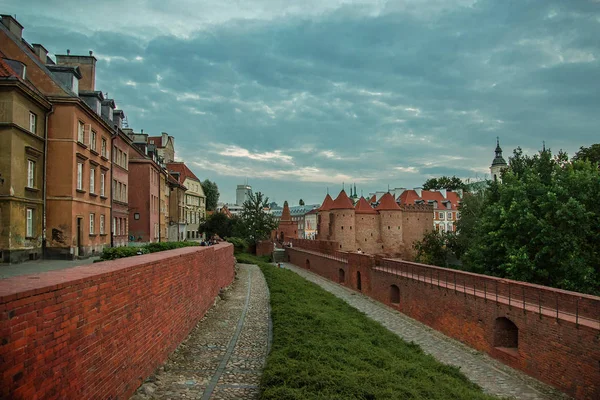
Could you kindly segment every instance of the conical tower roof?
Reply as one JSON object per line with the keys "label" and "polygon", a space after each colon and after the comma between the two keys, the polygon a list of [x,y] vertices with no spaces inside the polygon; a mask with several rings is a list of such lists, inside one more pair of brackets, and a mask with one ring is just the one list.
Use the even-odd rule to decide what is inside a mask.
{"label": "conical tower roof", "polygon": [[373,195],[369,200],[368,202],[371,203],[375,203],[376,201],[376,195]]}
{"label": "conical tower roof", "polygon": [[282,214],[280,221],[291,221],[291,215],[288,203],[286,200],[284,203]]}
{"label": "conical tower roof", "polygon": [[357,214],[377,214],[377,213],[365,199],[364,197],[361,197],[358,202],[355,208],[356,215]]}
{"label": "conical tower roof", "polygon": [[392,193],[386,192],[381,198],[379,202],[379,204],[375,209],[378,211],[385,211],[400,210],[400,208],[396,202],[393,195],[390,194]]}
{"label": "conical tower roof", "polygon": [[333,204],[333,200],[329,194],[327,194],[320,208],[319,207],[319,211],[329,211],[331,208]]}
{"label": "conical tower roof", "polygon": [[331,207],[331,210],[342,210],[346,209],[353,210],[354,206],[352,202],[345,192],[345,190],[342,190],[338,196],[334,201]]}

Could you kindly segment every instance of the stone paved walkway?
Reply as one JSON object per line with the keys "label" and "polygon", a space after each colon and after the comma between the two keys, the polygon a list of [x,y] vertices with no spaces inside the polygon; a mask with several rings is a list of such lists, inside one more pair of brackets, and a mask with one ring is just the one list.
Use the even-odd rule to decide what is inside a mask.
{"label": "stone paved walkway", "polygon": [[507,398],[526,399],[568,399],[567,396],[519,371],[513,369],[488,356],[442,334],[413,319],[370,298],[289,263],[281,263],[284,267],[289,269],[333,294],[365,314],[405,340],[417,344],[427,353],[433,356],[442,363],[458,366],[469,379],[479,385],[487,393]]}
{"label": "stone paved walkway", "polygon": [[238,264],[239,269],[237,279],[230,289],[222,296],[224,300],[219,301],[205,316],[192,331],[188,337],[169,358],[167,362],[141,386],[131,400],[160,399],[258,399],[258,384],[271,341],[271,331],[268,287],[258,266]]}

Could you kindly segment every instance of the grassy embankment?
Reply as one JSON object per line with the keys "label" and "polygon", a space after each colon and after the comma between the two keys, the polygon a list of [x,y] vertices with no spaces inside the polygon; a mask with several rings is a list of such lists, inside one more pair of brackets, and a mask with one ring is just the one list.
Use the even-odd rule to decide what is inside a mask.
{"label": "grassy embankment", "polygon": [[481,389],[466,378],[457,368],[439,363],[432,357],[423,353],[419,346],[406,342],[343,301],[290,271],[276,268],[260,258],[246,254],[237,254],[238,262],[258,264],[265,276],[270,290],[273,326],[273,344],[261,381],[261,399],[268,399],[490,399],[494,398],[482,393]]}

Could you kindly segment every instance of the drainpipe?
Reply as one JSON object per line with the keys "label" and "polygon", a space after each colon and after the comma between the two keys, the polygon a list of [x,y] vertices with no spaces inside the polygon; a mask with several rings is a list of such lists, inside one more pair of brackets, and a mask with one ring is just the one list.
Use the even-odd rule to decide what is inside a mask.
{"label": "drainpipe", "polygon": [[43,202],[42,217],[42,258],[45,258],[47,256],[46,231],[46,202],[47,178],[48,140],[48,126],[49,116],[55,111],[52,104],[50,111],[46,113],[45,120],[44,145],[44,155],[43,174],[42,197]]}
{"label": "drainpipe", "polygon": [[113,174],[113,164],[112,160],[114,159],[114,154],[111,154],[114,149],[114,141],[118,135],[118,130],[113,134],[111,134],[110,146],[109,155],[112,157],[109,159],[110,165],[110,178],[109,187],[111,192],[110,201],[110,219],[109,224],[111,233],[110,238],[110,247],[114,247],[114,237],[115,233],[113,230],[114,225],[113,220],[114,194],[112,190],[113,186],[112,184],[114,179]]}

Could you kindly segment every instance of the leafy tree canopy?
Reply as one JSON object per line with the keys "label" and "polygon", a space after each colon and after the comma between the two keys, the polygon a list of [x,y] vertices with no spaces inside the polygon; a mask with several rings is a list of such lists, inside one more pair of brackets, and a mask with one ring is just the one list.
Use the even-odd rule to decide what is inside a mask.
{"label": "leafy tree canopy", "polygon": [[583,161],[588,160],[592,163],[600,163],[600,144],[594,144],[588,147],[580,147],[580,150],[576,152],[573,158],[574,161]]}
{"label": "leafy tree canopy", "polygon": [[207,179],[205,179],[201,184],[206,197],[206,211],[212,211],[216,210],[218,201],[220,195],[217,184]]}
{"label": "leafy tree canopy", "polygon": [[198,230],[201,233],[205,233],[207,238],[211,238],[215,234],[222,238],[228,238],[233,236],[237,236],[239,230],[238,226],[240,222],[238,217],[234,216],[231,218],[224,214],[219,212],[216,212],[206,217],[200,224]]}
{"label": "leafy tree canopy", "polygon": [[304,199],[300,199],[299,201],[299,205],[302,206],[306,205],[304,204],[306,203],[302,200]]}
{"label": "leafy tree canopy", "polygon": [[265,197],[262,192],[257,192],[250,195],[249,199],[244,202],[242,211],[240,215],[240,232],[239,236],[247,240],[249,244],[253,245],[259,241],[264,240],[270,237],[272,231],[277,228],[277,222],[274,216],[264,211],[269,205],[268,197]]}
{"label": "leafy tree canopy", "polygon": [[443,176],[438,178],[431,178],[426,181],[423,185],[423,190],[431,190],[448,189],[452,190],[465,189],[466,187],[464,182],[459,178],[455,176],[450,177],[446,176]]}

